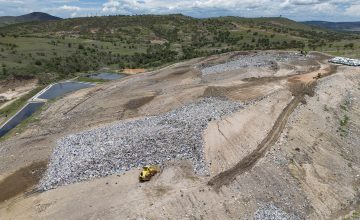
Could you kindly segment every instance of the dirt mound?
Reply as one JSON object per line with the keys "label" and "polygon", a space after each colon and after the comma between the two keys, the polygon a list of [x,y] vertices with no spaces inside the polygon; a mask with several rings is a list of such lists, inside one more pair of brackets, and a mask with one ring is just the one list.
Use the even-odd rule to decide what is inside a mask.
{"label": "dirt mound", "polygon": [[268,93],[276,87],[273,83],[279,82],[282,80],[286,79],[286,77],[263,77],[261,78],[248,78],[243,80],[244,82],[240,84],[227,86],[208,86],[203,93],[203,97],[225,97],[230,99],[244,101],[248,101],[253,100],[259,97],[261,97]]}
{"label": "dirt mound", "polygon": [[248,67],[258,67],[269,68],[276,71],[279,67],[277,62],[281,62],[298,61],[307,60],[308,58],[300,54],[287,52],[278,53],[274,52],[265,52],[256,52],[248,54],[249,53],[242,53],[230,55],[229,59],[222,63],[214,65],[209,64],[205,64],[201,66],[201,72],[204,76],[219,73],[226,72]]}
{"label": "dirt mound", "polygon": [[138,119],[127,122],[120,122],[116,124],[85,132],[68,136],[60,140],[57,147],[54,152],[49,167],[44,178],[40,184],[40,190],[46,190],[68,184],[122,172],[149,164],[157,164],[162,165],[165,161],[174,160],[189,160],[193,162],[194,169],[197,174],[207,174],[207,167],[203,153],[203,144],[202,133],[209,121],[219,119],[223,116],[228,115],[239,110],[243,107],[240,103],[212,98],[206,98],[184,106],[180,108],[162,115]]}
{"label": "dirt mound", "polygon": [[[208,184],[214,187],[214,189],[218,191],[223,185],[227,185],[233,181],[236,177],[251,169],[255,165],[259,159],[263,157],[268,149],[278,140],[286,125],[289,118],[292,113],[298,106],[301,102],[305,104],[305,95],[313,97],[315,94],[314,90],[317,84],[316,80],[317,78],[313,77],[308,80],[309,77],[302,78],[301,76],[289,77],[289,89],[292,93],[294,97],[292,101],[288,105],[282,112],[279,116],[271,130],[262,142],[258,145],[257,149],[248,155],[237,164],[233,167],[217,175],[210,180]],[[332,74],[337,70],[333,67],[328,67],[320,74],[323,76],[328,76]],[[260,79],[250,79],[254,83],[262,83],[273,80],[278,78],[265,78],[264,80]],[[313,73],[309,73],[310,76],[314,75]],[[281,80],[284,77],[280,77]]]}
{"label": "dirt mound", "polygon": [[237,164],[232,168],[225,171],[217,175],[210,180],[208,184],[214,187],[214,189],[218,191],[223,185],[227,185],[233,181],[237,176],[249,170],[256,164],[259,159],[263,157],[268,148],[272,146],[277,140],[280,136],[286,124],[289,117],[294,110],[298,105],[303,98],[303,96],[298,96],[293,99],[280,115],[276,121],[272,129],[263,141],[259,145],[256,150],[251,153],[243,159]]}

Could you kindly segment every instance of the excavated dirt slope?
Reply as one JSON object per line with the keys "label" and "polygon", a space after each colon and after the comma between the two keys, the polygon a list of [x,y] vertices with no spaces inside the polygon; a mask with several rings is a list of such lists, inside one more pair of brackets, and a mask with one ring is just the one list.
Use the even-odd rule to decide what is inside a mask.
{"label": "excavated dirt slope", "polygon": [[[353,211],[360,210],[360,103],[360,69],[355,67],[336,66],[327,62],[328,56],[318,53],[311,53],[307,58],[293,53],[272,51],[255,53],[233,53],[192,60],[176,64],[158,71],[140,74],[73,93],[53,103],[48,103],[43,112],[20,133],[0,143],[0,219],[304,219],[335,219],[344,217]],[[135,168],[102,177],[63,186],[44,192],[36,192],[37,184],[51,157],[55,146],[59,150],[58,140],[91,131],[103,131],[119,123],[125,124],[153,116],[157,117],[186,107],[208,97],[238,103],[243,106],[230,114],[223,114],[215,120],[208,120],[201,138],[203,156],[209,175],[195,175],[193,161],[174,158],[163,163],[162,171],[149,182],[142,184],[138,182],[139,169]],[[110,143],[101,134],[95,144]],[[61,172],[61,169],[52,169],[49,163],[51,172]],[[154,147],[162,145],[159,138]],[[107,150],[105,144],[101,152]],[[67,160],[66,154],[62,159]]]}

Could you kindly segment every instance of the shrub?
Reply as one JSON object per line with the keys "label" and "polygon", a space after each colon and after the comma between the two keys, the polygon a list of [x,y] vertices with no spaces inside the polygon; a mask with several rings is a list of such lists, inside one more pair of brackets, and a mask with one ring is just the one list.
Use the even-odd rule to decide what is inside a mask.
{"label": "shrub", "polygon": [[345,115],[344,115],[343,119],[340,120],[340,124],[342,127],[347,125],[350,119],[349,116]]}

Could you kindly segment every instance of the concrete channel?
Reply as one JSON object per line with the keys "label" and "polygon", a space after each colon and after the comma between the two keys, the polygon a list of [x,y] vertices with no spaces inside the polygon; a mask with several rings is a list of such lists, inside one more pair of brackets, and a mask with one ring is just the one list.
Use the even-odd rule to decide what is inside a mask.
{"label": "concrete channel", "polygon": [[2,125],[0,127],[0,137],[5,135],[23,121],[28,118],[45,104],[48,100],[56,98],[64,95],[68,93],[76,91],[84,88],[88,88],[96,85],[96,84],[84,82],[65,81],[63,82],[55,83],[48,86],[42,90],[30,99],[28,100],[27,104],[23,107],[13,116],[9,119]]}

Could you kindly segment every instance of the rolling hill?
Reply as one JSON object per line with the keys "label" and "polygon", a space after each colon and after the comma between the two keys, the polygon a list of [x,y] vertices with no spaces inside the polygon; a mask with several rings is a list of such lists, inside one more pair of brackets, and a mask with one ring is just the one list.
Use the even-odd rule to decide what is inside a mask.
{"label": "rolling hill", "polygon": [[[182,60],[233,51],[264,50],[319,50],[327,52],[339,53],[345,49],[351,52],[352,56],[358,56],[352,49],[359,47],[358,34],[335,32],[311,26],[281,17],[258,18],[224,17],[200,19],[178,14],[171,15],[152,15],[87,17],[15,24],[0,28],[0,79],[12,77],[29,78],[37,77],[46,80],[53,77],[57,79],[72,77],[76,73],[96,70],[103,67],[108,67],[115,70],[126,68],[151,68]],[[51,73],[51,77],[46,73]]]}
{"label": "rolling hill", "polygon": [[13,24],[29,22],[36,21],[46,21],[57,20],[61,20],[61,18],[50,15],[45,13],[39,12],[34,12],[32,13],[19,16],[6,16],[0,17],[0,27],[1,27]]}
{"label": "rolling hill", "polygon": [[335,22],[317,21],[308,21],[303,23],[305,24],[322,28],[339,31],[356,31],[360,32],[360,22]]}

